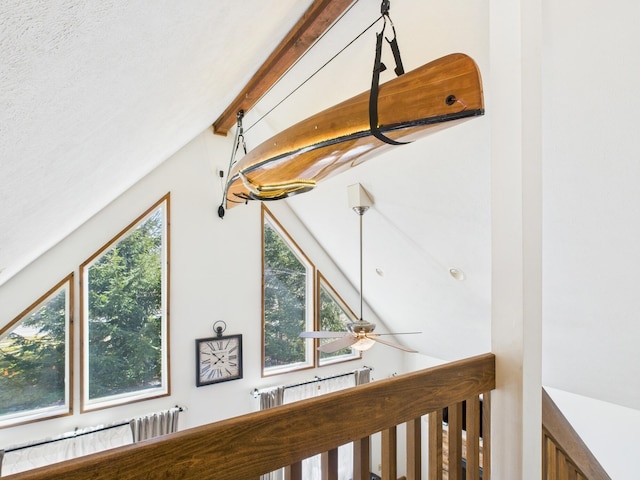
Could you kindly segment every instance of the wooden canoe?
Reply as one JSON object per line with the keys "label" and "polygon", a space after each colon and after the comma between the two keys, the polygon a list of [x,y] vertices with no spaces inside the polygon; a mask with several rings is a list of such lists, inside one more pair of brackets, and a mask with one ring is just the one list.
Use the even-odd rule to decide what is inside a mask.
{"label": "wooden canoe", "polygon": [[[226,208],[251,200],[276,200],[312,189],[318,181],[363,162],[374,154],[390,148],[400,148],[383,142],[371,134],[369,122],[369,90],[304,120],[274,136],[249,152],[232,167],[226,187]],[[378,115],[380,130],[385,136],[397,141],[412,141],[424,135],[455,124],[461,121],[484,113],[481,77],[475,62],[468,56],[457,53],[440,58],[381,85],[378,98]]]}

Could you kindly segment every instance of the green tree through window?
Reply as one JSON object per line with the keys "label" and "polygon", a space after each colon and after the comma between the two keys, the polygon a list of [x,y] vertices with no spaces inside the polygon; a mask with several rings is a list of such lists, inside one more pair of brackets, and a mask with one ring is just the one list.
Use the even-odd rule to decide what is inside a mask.
{"label": "green tree through window", "polygon": [[[347,306],[341,298],[321,274],[318,274],[319,296],[319,322],[320,330],[342,332],[347,330],[347,324],[357,320],[356,316]],[[319,363],[321,366],[331,363],[359,358],[361,355],[357,350],[350,348],[346,348],[336,352],[330,353],[319,352]],[[321,339],[320,344],[331,342],[333,339]]]}
{"label": "green tree through window", "polygon": [[274,220],[265,213],[263,225],[263,260],[264,270],[263,275],[264,293],[264,369],[291,369],[312,363],[311,352],[307,349],[308,342],[298,337],[301,332],[310,329],[313,316],[311,304],[312,294],[312,267],[308,261],[291,241],[285,241],[282,230],[277,227]]}
{"label": "green tree through window", "polygon": [[11,322],[0,334],[0,425],[16,423],[33,419],[49,417],[68,413],[70,406],[68,383],[69,371],[68,359],[70,320],[70,291],[72,287],[71,275],[39,300],[23,314]]}
{"label": "green tree through window", "polygon": [[85,267],[87,301],[84,326],[88,350],[85,354],[85,377],[88,381],[88,391],[83,392],[85,403],[90,405],[94,401],[113,399],[119,403],[139,394],[145,397],[167,394],[166,364],[167,348],[165,344],[166,318],[164,311],[166,249],[165,220],[166,204],[161,204],[123,235],[120,240]]}

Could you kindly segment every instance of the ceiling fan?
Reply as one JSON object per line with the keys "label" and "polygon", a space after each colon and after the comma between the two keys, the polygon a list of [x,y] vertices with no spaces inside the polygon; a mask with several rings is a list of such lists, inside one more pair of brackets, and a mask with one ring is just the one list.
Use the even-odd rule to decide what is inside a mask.
{"label": "ceiling fan", "polygon": [[417,353],[417,351],[391,341],[380,338],[382,336],[408,334],[417,334],[422,332],[384,333],[373,333],[375,327],[373,323],[363,320],[362,255],[362,217],[372,204],[370,197],[360,184],[355,184],[348,187],[349,202],[351,207],[359,216],[360,248],[360,320],[348,323],[346,332],[320,331],[314,331],[304,332],[298,335],[302,338],[316,338],[320,339],[335,338],[336,340],[319,346],[318,350],[324,353],[333,353],[345,348],[351,347],[361,351],[367,350],[373,346],[376,342],[400,349],[407,352]]}

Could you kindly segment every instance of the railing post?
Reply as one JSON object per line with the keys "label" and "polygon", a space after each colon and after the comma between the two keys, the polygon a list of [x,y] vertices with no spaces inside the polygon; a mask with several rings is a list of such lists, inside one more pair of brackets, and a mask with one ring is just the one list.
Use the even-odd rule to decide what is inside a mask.
{"label": "railing post", "polygon": [[397,427],[395,426],[381,432],[382,466],[382,480],[397,480]]}
{"label": "railing post", "polygon": [[285,467],[285,480],[302,480],[302,462],[297,462],[289,466]]}
{"label": "railing post", "polygon": [[462,403],[460,402],[448,407],[448,476],[449,480],[464,480],[462,472]]}
{"label": "railing post", "polygon": [[353,442],[354,449],[353,458],[354,462],[353,473],[354,480],[370,480],[370,437],[366,437]]}
{"label": "railing post", "polygon": [[482,458],[483,480],[491,480],[491,392],[484,392],[483,395],[482,422],[482,441],[483,445]]}
{"label": "railing post", "polygon": [[479,397],[475,396],[466,399],[466,480],[479,480],[480,465],[479,458],[480,436],[480,406]]}
{"label": "railing post", "polygon": [[338,449],[336,448],[321,454],[321,476],[322,480],[338,480]]}
{"label": "railing post", "polygon": [[421,480],[422,476],[422,440],[421,436],[422,430],[421,423],[423,417],[419,417],[410,421],[406,422],[406,432],[407,476],[407,480]]}
{"label": "railing post", "polygon": [[428,433],[429,437],[428,464],[428,480],[443,480],[443,467],[442,444],[442,432],[443,414],[441,409],[429,414],[429,429]]}

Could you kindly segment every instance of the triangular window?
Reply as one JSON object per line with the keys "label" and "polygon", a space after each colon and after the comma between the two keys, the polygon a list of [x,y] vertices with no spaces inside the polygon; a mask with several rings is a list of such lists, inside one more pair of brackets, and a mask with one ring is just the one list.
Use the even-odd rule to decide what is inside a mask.
{"label": "triangular window", "polygon": [[82,331],[82,410],[86,411],[165,395],[169,393],[168,358],[168,256],[169,194],[158,202],[81,266]]}
{"label": "triangular window", "polygon": [[313,329],[314,317],[313,312],[314,268],[309,260],[267,209],[263,207],[263,327],[264,337],[263,374],[268,375],[311,367],[314,363],[313,340],[299,338],[300,333]]}
{"label": "triangular window", "polygon": [[70,348],[72,336],[71,304],[73,283],[73,273],[39,299],[31,306],[6,326],[0,330],[0,427],[70,414],[71,409],[71,360]]}
{"label": "triangular window", "polygon": [[[348,323],[357,321],[357,317],[349,308],[324,277],[318,272],[318,329],[324,331],[329,331],[346,332]],[[352,348],[346,348],[333,353],[329,353],[319,352],[319,366],[350,360],[361,357],[361,352]],[[333,341],[332,339],[319,339],[320,345]]]}

